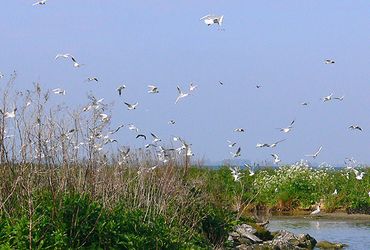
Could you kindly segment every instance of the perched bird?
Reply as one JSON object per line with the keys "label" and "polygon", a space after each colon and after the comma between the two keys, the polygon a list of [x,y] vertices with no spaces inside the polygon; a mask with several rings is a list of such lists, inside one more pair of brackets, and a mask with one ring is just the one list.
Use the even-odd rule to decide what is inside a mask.
{"label": "perched bird", "polygon": [[41,0],[33,4],[33,6],[40,5],[45,5],[47,1],[48,0]]}
{"label": "perched bird", "polygon": [[153,85],[148,85],[149,90],[148,93],[154,93],[152,94],[159,93],[158,87],[157,87]]}
{"label": "perched bird", "polygon": [[182,92],[179,86],[177,86],[177,91],[178,89],[179,94],[175,102],[175,104],[181,99],[189,95],[189,93],[186,93]]}
{"label": "perched bird", "polygon": [[316,210],[313,211],[309,214],[312,215],[318,215],[320,212],[320,205],[318,205],[316,209]]}
{"label": "perched bird", "polygon": [[331,59],[327,59],[323,62],[326,64],[334,64],[335,62],[335,61]]}
{"label": "perched bird", "polygon": [[199,19],[202,20],[203,20],[206,25],[207,23],[207,26],[214,25],[212,24],[217,24],[221,26],[223,21],[224,16],[222,15],[223,16],[210,15],[210,14],[205,16]]}
{"label": "perched bird", "polygon": [[235,131],[233,132],[245,132],[244,128],[237,128],[233,130]]}
{"label": "perched bird", "polygon": [[295,120],[293,120],[288,127],[282,128],[277,128],[282,132],[287,133],[291,131],[293,129],[293,125],[295,122]]}
{"label": "perched bird", "polygon": [[132,110],[136,109],[137,105],[138,107],[138,102],[134,103],[135,104],[130,104],[126,102],[123,102],[128,106],[128,110]]}
{"label": "perched bird", "polygon": [[195,85],[192,83],[190,83],[189,90],[192,91],[197,90],[195,89],[199,86],[197,85]]}
{"label": "perched bird", "polygon": [[102,113],[98,115],[101,117],[102,122],[107,122],[111,119],[110,118],[107,114]]}
{"label": "perched bird", "polygon": [[229,140],[227,140],[228,144],[228,147],[232,148],[233,147],[236,145],[236,142],[233,142]]}
{"label": "perched bird", "polygon": [[331,93],[331,94],[322,98],[322,100],[325,102],[333,100],[332,99],[333,93]]}
{"label": "perched bird", "polygon": [[277,154],[271,154],[271,155],[274,159],[274,164],[276,164],[280,162],[281,160]]}
{"label": "perched bird", "polygon": [[224,85],[224,83],[220,81],[219,82],[220,85]]}
{"label": "perched bird", "polygon": [[348,127],[350,128],[349,129],[362,131],[362,128],[358,125],[352,125]]}
{"label": "perched bird", "polygon": [[119,88],[118,86],[116,90],[118,91],[119,96],[121,96],[122,92],[126,87],[126,85],[120,85]]}
{"label": "perched bird", "polygon": [[55,94],[64,95],[66,94],[66,91],[60,88],[56,88],[51,91]]}
{"label": "perched bird", "polygon": [[135,137],[137,138],[141,138],[140,137],[144,138],[145,141],[147,138],[144,134],[139,134]]}
{"label": "perched bird", "polygon": [[318,156],[322,149],[322,146],[320,146],[318,150],[313,154],[304,155],[307,157],[313,157],[314,159]]}
{"label": "perched bird", "polygon": [[239,147],[235,153],[231,152],[230,152],[233,157],[235,158],[241,156],[241,148]]}
{"label": "perched bird", "polygon": [[257,90],[258,89],[262,87],[262,85],[256,85]]}

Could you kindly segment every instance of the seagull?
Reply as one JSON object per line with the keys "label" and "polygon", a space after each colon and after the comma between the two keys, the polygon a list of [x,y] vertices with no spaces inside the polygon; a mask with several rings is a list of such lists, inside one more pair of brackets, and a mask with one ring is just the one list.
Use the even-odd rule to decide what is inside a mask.
{"label": "seagull", "polygon": [[235,131],[233,132],[245,132],[244,128],[237,128],[233,130]]}
{"label": "seagull", "polygon": [[145,141],[147,139],[145,135],[143,134],[139,134],[135,137],[137,138],[141,138],[140,137],[144,138]]}
{"label": "seagull", "polygon": [[148,93],[154,93],[152,94],[159,93],[158,87],[157,87],[153,85],[148,85],[149,89]]}
{"label": "seagull", "polygon": [[352,125],[348,127],[350,128],[348,129],[356,130],[356,129],[360,131],[362,131],[362,128],[358,125]]}
{"label": "seagull", "polygon": [[343,101],[343,100],[345,96],[344,95],[340,97],[334,97],[335,100]]}
{"label": "seagull", "polygon": [[72,55],[71,57],[72,62],[73,60],[73,65],[75,68],[79,68],[80,67],[84,65],[79,63],[78,63],[74,57]]}
{"label": "seagull", "polygon": [[55,94],[65,95],[66,93],[66,91],[60,88],[56,88],[51,91]]}
{"label": "seagull", "polygon": [[175,103],[176,104],[180,99],[185,97],[189,95],[189,93],[183,93],[179,87],[178,85],[177,88],[177,89],[179,93],[179,95],[176,100]]}
{"label": "seagull", "polygon": [[126,87],[126,85],[120,85],[119,88],[118,86],[116,90],[118,91],[119,96],[121,96],[122,92]]}
{"label": "seagull", "polygon": [[152,132],[151,135],[153,138],[153,142],[154,144],[161,141],[161,139],[154,134]]}
{"label": "seagull", "polygon": [[320,213],[320,204],[319,206],[318,204],[317,209],[310,213],[310,215],[316,215]]}
{"label": "seagull", "polygon": [[365,173],[363,172],[360,173],[359,171],[353,168],[354,173],[355,173],[357,181],[358,180],[362,180]]}
{"label": "seagull", "polygon": [[132,110],[136,109],[137,105],[138,107],[138,102],[137,102],[134,104],[130,104],[126,102],[123,102],[128,106],[128,110]]}
{"label": "seagull", "polygon": [[236,145],[236,142],[233,142],[229,140],[227,140],[228,144],[228,147],[232,148],[233,147]]}
{"label": "seagull", "polygon": [[175,120],[170,120],[168,123],[168,124],[173,125],[176,123]]}
{"label": "seagull", "polygon": [[152,147],[156,147],[158,146],[151,143],[147,144],[146,143],[144,147],[147,148]]}
{"label": "seagull", "polygon": [[238,167],[229,167],[229,168],[231,172],[232,176],[233,177],[235,182],[240,181],[241,174],[240,172],[240,168]]}
{"label": "seagull", "polygon": [[305,106],[309,105],[309,102],[302,102],[301,105]]}
{"label": "seagull", "polygon": [[249,175],[250,176],[256,175],[255,174],[255,172],[253,171],[251,166],[245,163],[244,165],[247,169],[248,167]]}
{"label": "seagull", "polygon": [[57,54],[55,58],[55,60],[61,58],[65,58],[72,57],[72,55],[68,53],[64,54]]}
{"label": "seagull", "polygon": [[276,142],[269,145],[267,146],[271,148],[272,148],[276,147],[278,143],[285,141],[287,139],[282,139],[284,140],[280,140]]}
{"label": "seagull", "polygon": [[207,23],[207,26],[214,25],[212,24],[217,24],[221,26],[223,21],[224,16],[222,15],[223,16],[210,15],[210,14],[205,16],[199,19],[202,20],[203,20],[206,25]]}
{"label": "seagull", "polygon": [[332,99],[333,93],[331,93],[331,94],[322,98],[322,100],[325,102],[333,100]]}
{"label": "seagull", "polygon": [[128,129],[131,130],[138,132],[139,132],[139,129],[133,124],[128,124]]}
{"label": "seagull", "polygon": [[192,83],[191,82],[189,88],[190,92],[191,92],[195,90],[197,90],[195,89],[199,86],[197,85],[195,85]]}
{"label": "seagull", "polygon": [[271,145],[264,143],[257,143],[256,146],[256,148],[268,147]]}
{"label": "seagull", "polygon": [[37,2],[31,5],[34,5],[32,6],[41,5],[45,5],[47,1],[48,0],[41,0]]}
{"label": "seagull", "polygon": [[280,162],[281,160],[277,154],[271,154],[271,155],[274,159],[274,163],[276,164]]}
{"label": "seagull", "polygon": [[317,152],[313,154],[304,155],[307,157],[313,157],[314,159],[318,156],[322,149],[322,146],[320,146]]}
{"label": "seagull", "polygon": [[230,152],[234,158],[237,157],[241,156],[241,148],[239,147],[235,153],[231,152]]}
{"label": "seagull", "polygon": [[120,154],[121,153],[123,160],[126,160],[127,156],[128,157],[130,150],[130,149],[129,147],[126,151],[122,150],[119,150]]}
{"label": "seagull", "polygon": [[109,134],[114,134],[119,131],[123,126],[124,128],[124,125],[122,124],[118,126],[114,131],[110,131]]}
{"label": "seagull", "polygon": [[282,132],[287,133],[291,131],[293,127],[293,125],[295,121],[296,120],[293,120],[288,127],[282,128],[277,128]]}
{"label": "seagull", "polygon": [[97,77],[88,77],[87,80],[89,82],[94,81],[98,82],[99,81]]}
{"label": "seagull", "polygon": [[335,62],[335,61],[331,59],[327,59],[323,62],[326,64],[334,64]]}

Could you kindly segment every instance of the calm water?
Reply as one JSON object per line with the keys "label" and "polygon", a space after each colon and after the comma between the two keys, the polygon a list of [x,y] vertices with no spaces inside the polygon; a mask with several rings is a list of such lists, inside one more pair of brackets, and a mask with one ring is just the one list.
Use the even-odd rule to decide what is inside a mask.
{"label": "calm water", "polygon": [[312,218],[295,218],[277,217],[271,219],[268,228],[272,231],[283,229],[290,231],[297,234],[300,233],[308,233],[318,241],[325,240],[332,242],[338,242],[350,245],[346,249],[366,250],[370,250],[370,221],[352,220],[347,220]]}

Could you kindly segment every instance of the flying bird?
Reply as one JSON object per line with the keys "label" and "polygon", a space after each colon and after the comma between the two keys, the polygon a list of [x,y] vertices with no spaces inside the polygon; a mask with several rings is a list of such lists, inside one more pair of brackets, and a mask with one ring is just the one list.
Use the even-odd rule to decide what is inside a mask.
{"label": "flying bird", "polygon": [[322,98],[323,102],[331,101],[332,99],[333,93],[331,93],[331,94]]}
{"label": "flying bird", "polygon": [[313,157],[314,159],[318,156],[322,149],[322,146],[320,146],[318,150],[313,154],[304,155],[307,157]]}
{"label": "flying bird", "polygon": [[224,83],[220,81],[219,82],[220,85],[224,85]]}
{"label": "flying bird", "polygon": [[229,140],[227,140],[228,144],[228,147],[232,148],[233,147],[236,145],[236,142],[233,142]]}
{"label": "flying bird", "polygon": [[235,153],[231,152],[230,152],[233,157],[235,158],[241,156],[241,147],[239,147]]}
{"label": "flying bird", "polygon": [[229,168],[231,172],[232,176],[233,177],[235,182],[240,181],[241,174],[240,172],[240,168],[238,167],[229,167]]}
{"label": "flying bird", "polygon": [[139,132],[139,129],[133,124],[128,124],[128,129],[134,131]]}
{"label": "flying bird", "polygon": [[274,164],[278,164],[281,160],[277,154],[271,154],[271,155],[274,159]]}
{"label": "flying bird", "polygon": [[306,106],[310,105],[309,104],[309,102],[302,102],[301,105]]}
{"label": "flying bird", "polygon": [[282,139],[284,140],[280,140],[269,145],[268,147],[272,148],[276,147],[278,143],[285,141],[287,139]]}
{"label": "flying bird", "polygon": [[345,96],[344,95],[340,97],[334,97],[333,99],[341,101],[343,101]]}
{"label": "flying bird", "polygon": [[145,141],[147,138],[144,134],[139,134],[135,137],[137,138],[141,138],[140,137],[144,138]]}
{"label": "flying bird", "polygon": [[118,91],[119,96],[121,96],[122,92],[126,87],[126,85],[120,85],[119,88],[118,86],[116,90]]}
{"label": "flying bird", "polygon": [[277,128],[282,132],[287,133],[291,131],[293,127],[293,125],[295,122],[295,120],[293,120],[288,127],[282,128]]}
{"label": "flying bird", "polygon": [[179,94],[175,102],[175,104],[181,99],[189,95],[189,93],[186,93],[182,92],[179,86],[177,86],[177,91],[178,89]]}
{"label": "flying bird", "polygon": [[170,120],[168,123],[168,124],[173,125],[176,123],[175,120]]}
{"label": "flying bird", "polygon": [[331,59],[327,59],[323,62],[326,64],[334,64],[335,62],[335,61]]}
{"label": "flying bird", "polygon": [[0,114],[1,112],[4,116],[4,118],[14,118],[15,116],[15,114],[17,110],[17,108],[14,108],[13,111],[9,112],[5,112],[5,114],[0,108]]}
{"label": "flying bird", "polygon": [[233,130],[235,131],[233,132],[245,132],[244,128],[237,128]]}
{"label": "flying bird", "polygon": [[114,130],[113,131],[109,131],[109,134],[114,134],[119,131],[123,126],[124,128],[124,125],[122,124],[120,125]]}
{"label": "flying bird", "polygon": [[195,85],[192,83],[191,82],[189,88],[190,92],[196,90],[196,89],[198,86],[199,85]]}
{"label": "flying bird", "polygon": [[212,24],[217,24],[221,26],[222,25],[224,16],[222,15],[223,16],[211,15],[209,14],[205,16],[199,19],[202,20],[203,20],[206,25],[207,23],[207,26],[214,25]]}
{"label": "flying bird", "polygon": [[258,89],[262,87],[262,85],[256,85],[257,90]]}
{"label": "flying bird", "polygon": [[45,5],[47,1],[48,0],[42,0],[37,2],[31,5],[34,5],[32,6],[41,5]]}
{"label": "flying bird", "polygon": [[152,94],[159,93],[158,87],[157,87],[153,85],[148,85],[149,90],[148,93],[154,93]]}
{"label": "flying bird", "polygon": [[127,105],[128,109],[128,110],[132,110],[136,109],[137,105],[138,107],[138,102],[137,102],[134,104],[130,104],[126,102],[123,102]]}
{"label": "flying bird", "polygon": [[65,58],[72,57],[72,55],[68,53],[64,53],[66,54],[57,54],[55,58],[55,60],[61,58]]}
{"label": "flying bird", "polygon": [[56,88],[51,91],[55,94],[64,95],[66,94],[66,91],[60,88]]}
{"label": "flying bird", "polygon": [[350,128],[348,129],[363,131],[362,128],[358,125],[352,125],[348,127]]}

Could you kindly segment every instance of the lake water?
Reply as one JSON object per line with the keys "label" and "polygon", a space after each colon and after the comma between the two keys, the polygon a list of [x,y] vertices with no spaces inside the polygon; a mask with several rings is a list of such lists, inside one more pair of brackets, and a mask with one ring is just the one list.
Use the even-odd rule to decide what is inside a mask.
{"label": "lake water", "polygon": [[275,231],[282,229],[289,231],[296,234],[303,233],[308,233],[318,241],[325,240],[332,242],[346,243],[348,247],[344,249],[365,250],[370,250],[370,221],[343,219],[345,220],[334,219],[312,218],[273,217],[268,225],[268,230]]}

